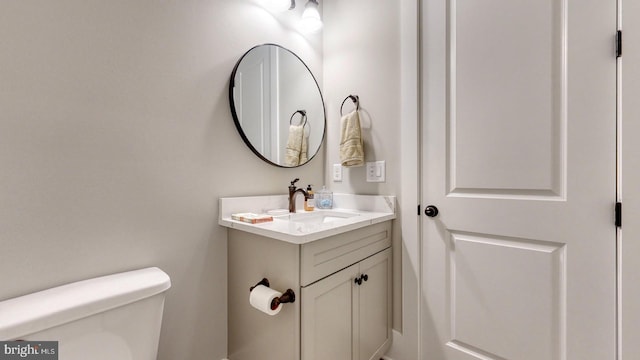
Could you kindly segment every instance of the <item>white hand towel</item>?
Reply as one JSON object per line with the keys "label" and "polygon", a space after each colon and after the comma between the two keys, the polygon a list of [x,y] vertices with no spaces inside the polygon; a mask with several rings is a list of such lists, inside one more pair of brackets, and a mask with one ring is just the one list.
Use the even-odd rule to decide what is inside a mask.
{"label": "white hand towel", "polygon": [[364,147],[361,130],[359,114],[357,110],[355,110],[341,118],[341,129],[340,152],[340,159],[342,166],[351,167],[362,166],[364,163]]}
{"label": "white hand towel", "polygon": [[300,159],[303,145],[304,135],[304,127],[301,125],[291,125],[289,129],[288,140],[286,149],[285,154],[285,166],[298,166],[300,163]]}
{"label": "white hand towel", "polygon": [[309,133],[307,132],[303,129],[303,133],[302,138],[300,156],[299,161],[299,165],[305,164],[308,160],[308,141]]}

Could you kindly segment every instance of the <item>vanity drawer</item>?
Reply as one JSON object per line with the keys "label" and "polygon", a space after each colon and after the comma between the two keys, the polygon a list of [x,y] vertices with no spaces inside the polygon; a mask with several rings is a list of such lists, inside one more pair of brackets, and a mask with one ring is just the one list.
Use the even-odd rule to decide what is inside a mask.
{"label": "vanity drawer", "polygon": [[334,273],[391,246],[391,221],[387,221],[373,225],[302,245],[301,250],[301,286],[306,286],[318,280]]}

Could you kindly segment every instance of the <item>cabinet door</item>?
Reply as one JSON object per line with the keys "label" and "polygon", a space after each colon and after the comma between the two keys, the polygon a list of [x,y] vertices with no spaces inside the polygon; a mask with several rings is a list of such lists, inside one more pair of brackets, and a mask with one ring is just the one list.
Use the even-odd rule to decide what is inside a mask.
{"label": "cabinet door", "polygon": [[357,263],[324,279],[302,289],[301,310],[301,342],[302,360],[316,360],[320,359],[343,360],[352,360],[354,355],[353,338],[354,331],[353,312],[355,306],[357,286],[353,280],[359,275]]}
{"label": "cabinet door", "polygon": [[360,276],[367,280],[357,287],[359,292],[359,300],[357,312],[358,321],[354,321],[356,333],[353,338],[358,340],[358,354],[355,359],[362,360],[379,359],[384,353],[390,344],[391,326],[392,319],[391,314],[391,249],[388,249],[360,262]]}

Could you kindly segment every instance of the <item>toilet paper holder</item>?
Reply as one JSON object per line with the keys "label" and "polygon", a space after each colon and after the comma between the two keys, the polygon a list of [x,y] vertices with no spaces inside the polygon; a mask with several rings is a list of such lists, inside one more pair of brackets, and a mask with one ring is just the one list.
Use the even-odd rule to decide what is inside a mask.
{"label": "toilet paper holder", "polygon": [[[270,306],[273,311],[281,304],[286,303],[291,303],[295,302],[295,293],[292,289],[288,289],[279,297],[273,299]],[[270,284],[268,278],[264,278],[255,285],[250,288],[250,293],[256,286],[262,285],[266,287],[270,287]]]}

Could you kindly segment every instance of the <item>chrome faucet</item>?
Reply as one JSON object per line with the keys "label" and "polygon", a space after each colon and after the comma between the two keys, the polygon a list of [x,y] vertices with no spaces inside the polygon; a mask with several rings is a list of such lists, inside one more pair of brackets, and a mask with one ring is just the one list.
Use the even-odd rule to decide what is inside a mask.
{"label": "chrome faucet", "polygon": [[295,201],[297,192],[301,192],[305,197],[305,199],[308,199],[309,195],[303,188],[296,188],[295,183],[300,180],[298,179],[300,178],[295,178],[291,183],[288,188],[289,190],[289,212],[291,213],[295,213],[296,211]]}

